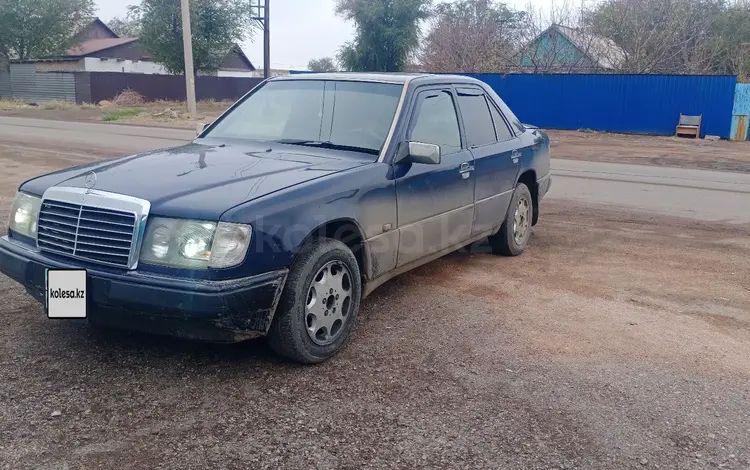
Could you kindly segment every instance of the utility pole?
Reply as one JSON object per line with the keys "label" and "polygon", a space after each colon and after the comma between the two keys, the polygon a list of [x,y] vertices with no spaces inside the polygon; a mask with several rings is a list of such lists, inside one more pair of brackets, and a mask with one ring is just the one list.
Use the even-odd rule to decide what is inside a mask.
{"label": "utility pole", "polygon": [[195,119],[197,116],[197,111],[195,85],[195,79],[193,57],[192,37],[189,4],[189,0],[181,0],[182,25],[183,33],[184,58],[185,64],[186,90],[187,102],[188,108],[191,118]]}
{"label": "utility pole", "polygon": [[251,5],[251,10],[253,13],[252,19],[257,21],[263,28],[264,36],[264,78],[266,79],[270,78],[270,21],[269,4],[270,0],[254,0],[258,2]]}

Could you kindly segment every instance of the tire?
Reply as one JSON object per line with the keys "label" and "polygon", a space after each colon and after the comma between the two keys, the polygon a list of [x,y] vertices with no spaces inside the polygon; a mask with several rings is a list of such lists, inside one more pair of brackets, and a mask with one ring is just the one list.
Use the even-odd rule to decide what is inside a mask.
{"label": "tire", "polygon": [[292,266],[267,338],[270,346],[278,355],[305,364],[314,364],[322,362],[333,356],[340,350],[355,327],[360,305],[362,287],[359,266],[351,250],[340,241],[328,238],[317,238],[306,244],[298,255]]}
{"label": "tire", "polygon": [[[493,253],[505,256],[517,256],[523,253],[528,243],[530,236],[533,217],[533,202],[531,194],[528,187],[524,183],[519,183],[514,192],[511,202],[504,220],[498,233],[489,237],[488,240],[492,249]],[[517,232],[522,232],[521,237],[516,236],[517,229],[516,220],[516,209],[526,212],[525,217],[520,220],[523,229]]]}

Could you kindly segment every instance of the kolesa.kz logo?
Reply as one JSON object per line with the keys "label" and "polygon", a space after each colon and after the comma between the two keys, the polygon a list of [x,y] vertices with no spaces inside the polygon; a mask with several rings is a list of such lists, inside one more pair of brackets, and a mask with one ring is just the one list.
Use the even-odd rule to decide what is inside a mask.
{"label": "kolesa.kz logo", "polygon": [[59,288],[54,290],[50,290],[49,294],[51,298],[60,299],[85,299],[85,291],[80,289],[70,290],[64,290]]}
{"label": "kolesa.kz logo", "polygon": [[46,300],[46,306],[48,318],[65,319],[83,319],[87,317],[87,274],[85,270],[57,270],[51,269],[47,271]]}

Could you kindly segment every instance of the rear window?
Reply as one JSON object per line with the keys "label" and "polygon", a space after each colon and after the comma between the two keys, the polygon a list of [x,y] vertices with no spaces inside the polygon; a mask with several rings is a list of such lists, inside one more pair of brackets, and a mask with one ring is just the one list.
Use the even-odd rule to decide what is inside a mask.
{"label": "rear window", "polygon": [[513,136],[505,121],[495,106],[491,105],[490,107],[492,112],[493,119],[494,121],[498,139],[499,142],[510,140]]}
{"label": "rear window", "polygon": [[495,102],[515,133],[518,135],[524,132],[525,128],[521,122],[503,100],[498,97],[494,100]]}

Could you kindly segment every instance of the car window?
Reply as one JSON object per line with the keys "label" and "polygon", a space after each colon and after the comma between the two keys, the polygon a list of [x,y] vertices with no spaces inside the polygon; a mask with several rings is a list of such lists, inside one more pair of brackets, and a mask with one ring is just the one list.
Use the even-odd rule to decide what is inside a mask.
{"label": "car window", "polygon": [[402,89],[391,84],[355,82],[335,82],[334,98],[332,106],[333,113],[332,117],[331,134],[329,140],[338,144],[377,149],[381,148],[384,143],[399,102]]}
{"label": "car window", "polygon": [[496,103],[499,107],[499,109],[505,117],[507,121],[516,134],[519,135],[525,132],[525,128],[520,121],[512,111],[505,103],[502,99],[498,99],[500,100]]}
{"label": "car window", "polygon": [[220,137],[272,140],[287,138],[306,140],[319,140],[320,136],[324,93],[324,81],[290,81],[288,82],[269,82],[259,92],[255,93],[228,115],[209,133],[209,137]]}
{"label": "car window", "polygon": [[420,94],[415,111],[416,117],[409,140],[414,141],[435,144],[441,146],[441,153],[445,155],[457,152],[461,149],[461,138],[455,106],[451,94],[446,91],[427,91]]}
{"label": "car window", "polygon": [[471,147],[477,147],[486,145],[497,142],[494,125],[487,102],[483,94],[464,94],[459,92],[458,97],[458,101],[466,133],[467,145]]}
{"label": "car window", "polygon": [[497,134],[497,140],[501,142],[509,140],[514,137],[509,129],[505,121],[495,106],[491,104],[490,109],[491,107],[492,116]]}
{"label": "car window", "polygon": [[525,132],[525,128],[518,119],[511,119],[510,123],[514,130],[517,136]]}
{"label": "car window", "polygon": [[366,82],[323,80],[280,80],[267,83],[248,97],[210,129],[203,137],[275,141],[294,144],[323,141],[336,145],[367,149],[376,153],[382,148],[395,116],[403,85]]}

